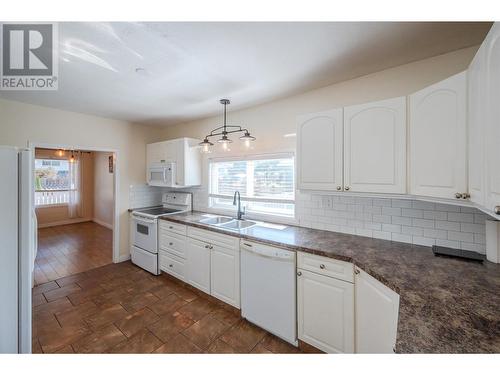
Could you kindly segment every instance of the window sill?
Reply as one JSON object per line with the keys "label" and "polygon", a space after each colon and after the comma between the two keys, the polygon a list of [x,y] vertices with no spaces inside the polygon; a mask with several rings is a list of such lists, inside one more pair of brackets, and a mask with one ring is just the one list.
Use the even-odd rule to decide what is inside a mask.
{"label": "window sill", "polygon": [[49,208],[62,207],[66,207],[70,205],[67,203],[57,203],[59,204],[55,204],[39,205],[35,205],[35,209],[44,208]]}

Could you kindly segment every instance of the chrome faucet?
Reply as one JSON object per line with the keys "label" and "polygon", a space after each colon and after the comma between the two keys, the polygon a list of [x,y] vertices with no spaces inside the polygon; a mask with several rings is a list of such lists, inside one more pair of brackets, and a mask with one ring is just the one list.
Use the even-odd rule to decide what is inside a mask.
{"label": "chrome faucet", "polygon": [[245,213],[245,208],[242,209],[241,204],[241,198],[240,193],[239,191],[235,191],[233,199],[233,205],[237,205],[237,219],[241,221],[242,217]]}

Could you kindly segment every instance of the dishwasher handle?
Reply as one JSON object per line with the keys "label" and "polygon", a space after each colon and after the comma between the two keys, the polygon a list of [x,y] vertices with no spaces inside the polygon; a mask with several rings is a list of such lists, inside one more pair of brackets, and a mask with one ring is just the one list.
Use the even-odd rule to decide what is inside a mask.
{"label": "dishwasher handle", "polygon": [[260,246],[255,244],[251,244],[246,242],[242,242],[241,250],[263,257],[268,258],[279,260],[294,262],[295,260],[295,252],[271,247],[264,246]]}

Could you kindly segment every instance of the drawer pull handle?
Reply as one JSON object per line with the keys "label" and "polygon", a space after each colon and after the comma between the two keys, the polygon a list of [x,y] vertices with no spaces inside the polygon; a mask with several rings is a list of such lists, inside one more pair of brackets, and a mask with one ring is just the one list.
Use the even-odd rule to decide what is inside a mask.
{"label": "drawer pull handle", "polygon": [[356,268],[354,270],[355,275],[356,274],[360,274],[360,270]]}
{"label": "drawer pull handle", "polygon": [[252,247],[252,245],[247,243],[244,243],[242,244],[248,247]]}
{"label": "drawer pull handle", "polygon": [[173,264],[168,264],[170,265],[168,266],[172,268],[173,266]]}
{"label": "drawer pull handle", "polygon": [[174,229],[173,226],[169,226],[169,229]]}
{"label": "drawer pull handle", "polygon": [[320,269],[325,269],[325,265],[324,264],[320,264]]}

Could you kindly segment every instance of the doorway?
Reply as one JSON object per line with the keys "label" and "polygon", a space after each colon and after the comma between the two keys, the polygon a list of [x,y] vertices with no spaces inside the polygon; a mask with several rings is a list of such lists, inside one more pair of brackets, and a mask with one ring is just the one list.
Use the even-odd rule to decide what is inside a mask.
{"label": "doorway", "polygon": [[30,144],[33,151],[34,183],[34,202],[37,220],[38,245],[36,249],[33,277],[34,285],[39,285],[90,270],[110,263],[119,261],[117,199],[118,195],[117,182],[117,152],[113,150],[105,150],[86,147],[71,147],[59,145]]}

